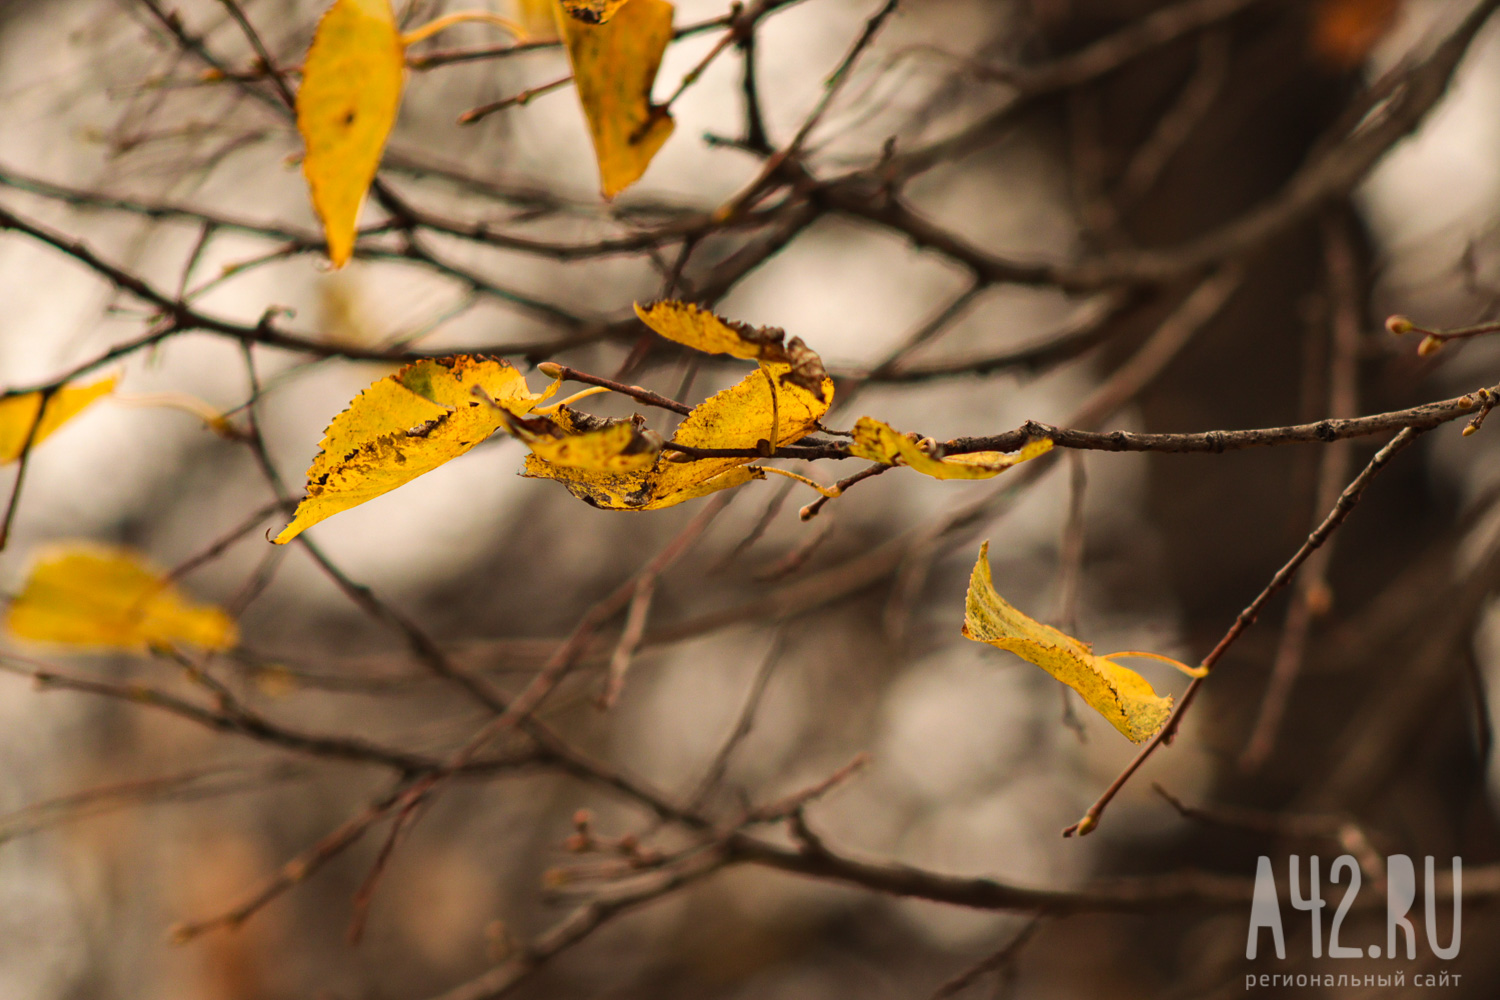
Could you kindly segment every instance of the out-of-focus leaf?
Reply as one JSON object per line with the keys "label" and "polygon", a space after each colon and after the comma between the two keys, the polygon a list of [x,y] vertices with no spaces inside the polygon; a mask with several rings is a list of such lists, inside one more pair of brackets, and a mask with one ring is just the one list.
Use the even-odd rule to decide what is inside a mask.
{"label": "out-of-focus leaf", "polygon": [[[602,195],[609,200],[638,180],[675,127],[672,116],[651,104],[651,92],[665,48],[672,38],[673,5],[665,0],[632,0],[615,13],[608,4],[580,3],[557,21],[568,52],[582,108],[588,123],[599,167]],[[598,17],[588,24],[578,11],[597,7]]]}
{"label": "out-of-focus leaf", "polygon": [[559,0],[509,0],[510,16],[523,29],[525,42],[536,43],[559,40],[556,11]]}
{"label": "out-of-focus leaf", "polygon": [[[833,400],[833,382],[826,378],[814,393],[784,379],[791,367],[785,364],[768,363],[735,385],[702,402],[680,423],[671,443],[700,449],[755,449],[772,445],[774,421],[774,446],[793,443],[812,431]],[[603,509],[650,510],[663,508],[722,489],[742,485],[763,475],[746,456],[700,458],[683,462],[684,454],[670,450],[663,452],[651,468],[641,472],[615,473],[555,465],[535,454],[527,457],[525,475],[562,482],[575,496]]]}
{"label": "out-of-focus leaf", "polygon": [[658,301],[647,306],[635,305],[635,310],[641,321],[662,337],[707,354],[725,354],[742,359],[784,363],[791,369],[785,378],[814,393],[827,377],[821,358],[799,338],[785,339],[785,330],[773,327],[756,327],[722,318],[693,304],[679,301]]}
{"label": "out-of-focus leaf", "polygon": [[306,146],[303,168],[315,210],[323,222],[330,261],[341,268],[352,256],[359,210],[378,167],[384,147],[398,115],[404,82],[405,52],[389,0],[336,0],[319,23],[304,64],[302,82],[296,97],[297,124]]}
{"label": "out-of-focus leaf", "polygon": [[574,19],[590,25],[599,25],[607,22],[630,0],[560,0],[561,9]]}
{"label": "out-of-focus leaf", "polygon": [[1019,452],[1009,453],[987,451],[937,457],[922,448],[915,435],[901,433],[884,423],[869,417],[862,417],[856,423],[849,449],[851,455],[888,465],[904,465],[926,475],[941,479],[984,479],[993,477],[1013,466],[1047,453],[1053,448],[1053,441],[1045,438],[1029,441]]}
{"label": "out-of-focus leaf", "polygon": [[1319,60],[1335,69],[1346,71],[1360,65],[1395,23],[1401,11],[1401,0],[1319,0],[1313,13],[1311,47]]}
{"label": "out-of-focus leaf", "polygon": [[[113,376],[83,385],[68,385],[55,392],[42,409],[42,392],[30,393],[0,399],[0,464],[8,464],[20,458],[29,436],[33,447],[42,442],[62,425],[98,399],[111,393],[119,380]],[[41,410],[41,419],[33,435],[32,426]]]}
{"label": "out-of-focus leaf", "polygon": [[[307,472],[307,496],[298,506],[294,519],[274,540],[283,545],[314,524],[400,486],[470,450],[504,425],[505,416],[497,408],[521,417],[557,390],[555,382],[540,394],[531,394],[522,375],[506,361],[462,355],[450,358],[418,361],[371,385],[331,422],[321,443],[321,451]],[[498,406],[493,406],[473,394],[476,386]]]}
{"label": "out-of-focus leaf", "polygon": [[190,602],[160,571],[139,554],[128,549],[76,542],[52,547],[39,554],[22,589],[4,617],[7,631],[18,638],[95,649],[143,650],[151,646],[189,645],[207,649],[229,649],[238,641],[235,623],[218,607]]}
{"label": "out-of-focus leaf", "polygon": [[1007,650],[1040,667],[1078,692],[1084,700],[1132,742],[1142,742],[1150,738],[1166,721],[1172,709],[1172,697],[1156,695],[1148,682],[1136,673],[1092,652],[1090,645],[1031,618],[1014,608],[997,593],[992,582],[987,541],[981,548],[968,588],[963,636]]}

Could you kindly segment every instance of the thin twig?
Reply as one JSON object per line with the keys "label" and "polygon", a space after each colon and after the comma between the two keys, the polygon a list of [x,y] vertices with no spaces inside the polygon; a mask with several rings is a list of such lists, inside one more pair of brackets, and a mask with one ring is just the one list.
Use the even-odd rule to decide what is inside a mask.
{"label": "thin twig", "polygon": [[944,983],[931,996],[930,1000],[946,1000],[962,992],[988,974],[1003,971],[1013,965],[1020,953],[1039,930],[1043,921],[1039,917],[1027,923],[1003,946],[973,966]]}
{"label": "thin twig", "polygon": [[545,362],[537,367],[547,377],[563,380],[576,381],[605,388],[647,404],[671,411],[685,416],[692,412],[692,407],[638,386],[628,385],[584,372],[572,367],[554,362]]}
{"label": "thin twig", "polygon": [[31,455],[48,406],[57,390],[50,387],[40,391],[36,412],[29,424],[17,461],[17,467],[3,515],[0,519],[0,552],[5,549],[18,508],[23,486]]}
{"label": "thin twig", "polygon": [[1262,591],[1239,615],[1221,640],[1201,662],[1205,674],[1192,680],[1161,730],[1150,739],[1079,821],[1063,831],[1064,836],[1085,835],[1097,827],[1100,818],[1112,800],[1144,763],[1163,745],[1171,741],[1180,725],[1181,719],[1218,661],[1255,620],[1267,602],[1292,579],[1303,564],[1347,518],[1359,502],[1367,486],[1393,458],[1423,433],[1423,429],[1408,427],[1400,432],[1378,452],[1341,494],[1333,509],[1288,562],[1281,567]]}

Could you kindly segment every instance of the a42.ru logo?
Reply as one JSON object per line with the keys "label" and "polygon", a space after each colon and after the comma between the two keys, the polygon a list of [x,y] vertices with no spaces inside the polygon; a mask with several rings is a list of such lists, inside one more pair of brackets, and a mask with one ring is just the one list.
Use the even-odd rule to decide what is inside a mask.
{"label": "a42.ru logo", "polygon": [[[1359,865],[1352,855],[1339,855],[1327,870],[1328,884],[1334,887],[1348,880],[1328,931],[1326,953],[1328,958],[1397,958],[1399,946],[1404,937],[1406,959],[1416,958],[1417,934],[1410,913],[1417,897],[1416,869],[1410,856],[1397,854],[1386,857],[1385,943],[1371,943],[1365,949],[1340,943],[1341,927],[1360,891],[1362,877]],[[1245,958],[1256,959],[1262,929],[1270,929],[1277,959],[1286,957],[1280,898],[1270,857],[1261,856],[1258,860]],[[1445,960],[1458,956],[1461,940],[1461,859],[1453,857],[1451,884],[1452,923],[1450,939],[1446,945],[1439,944],[1438,909],[1439,886],[1433,857],[1427,856],[1424,865],[1424,919],[1427,942],[1433,954]],[[1303,891],[1302,858],[1293,854],[1288,861],[1287,891],[1292,908],[1308,912],[1311,926],[1311,958],[1324,957],[1323,912],[1329,903],[1322,898],[1319,856],[1306,858],[1307,888]]]}

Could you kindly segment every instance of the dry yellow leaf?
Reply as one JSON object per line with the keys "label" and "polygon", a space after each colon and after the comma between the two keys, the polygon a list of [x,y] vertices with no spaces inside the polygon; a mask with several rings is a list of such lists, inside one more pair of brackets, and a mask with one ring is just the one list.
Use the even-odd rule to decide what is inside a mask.
{"label": "dry yellow leaf", "polygon": [[[993,587],[987,541],[982,547],[968,587],[963,636],[1010,651],[1041,668],[1069,686],[1132,742],[1142,743],[1158,731],[1171,713],[1172,697],[1156,695],[1148,682],[1135,672],[1114,663],[1109,657],[1096,656],[1088,644],[1028,617],[1005,601]],[[1145,655],[1117,653],[1110,656]]]}
{"label": "dry yellow leaf", "polygon": [[635,310],[641,321],[662,337],[707,354],[727,354],[740,359],[786,363],[791,369],[786,378],[814,393],[827,376],[821,358],[799,338],[785,339],[785,330],[773,327],[756,327],[725,319],[696,305],[679,301],[658,301],[647,306],[635,305]]}
{"label": "dry yellow leaf", "polygon": [[603,24],[609,21],[621,7],[630,0],[560,0],[562,10],[578,21],[593,25]]}
{"label": "dry yellow leaf", "polygon": [[[112,392],[119,379],[112,376],[89,384],[65,386],[52,395],[43,410],[41,392],[0,398],[0,465],[17,461],[25,449],[29,436],[34,447],[99,398]],[[37,419],[39,410],[42,416],[33,435],[32,425]]]}
{"label": "dry yellow leaf", "polygon": [[558,438],[542,438],[529,443],[533,453],[551,464],[609,472],[636,472],[651,468],[656,462],[657,452],[650,450],[629,450],[639,446],[639,434],[627,423],[620,423],[607,428],[578,435]]}
{"label": "dry yellow leaf", "polygon": [[[757,449],[764,443],[770,446],[775,423],[775,446],[793,443],[809,433],[827,411],[833,399],[833,382],[826,378],[815,393],[782,379],[790,373],[790,365],[770,363],[699,405],[680,423],[671,443],[702,449]],[[763,477],[750,456],[714,457],[682,461],[683,453],[665,452],[645,472],[617,473],[555,465],[535,454],[526,457],[525,475],[560,481],[576,496],[597,507],[620,510],[655,510]]]}
{"label": "dry yellow leaf", "polygon": [[[673,444],[706,449],[754,449],[764,441],[774,447],[794,443],[812,431],[833,402],[833,380],[825,378],[814,393],[785,379],[792,369],[787,364],[769,363],[746,376],[742,381],[704,401],[685,417],[672,438]],[[706,458],[689,462],[663,461],[659,477],[660,491],[673,492],[725,470],[751,461],[745,458]],[[773,422],[777,430],[773,441]]]}
{"label": "dry yellow leaf", "polygon": [[21,591],[6,612],[5,628],[17,638],[96,649],[143,650],[152,646],[189,645],[206,649],[231,649],[238,639],[235,624],[221,608],[190,602],[158,569],[132,550],[88,543],[69,543],[44,550],[37,558]]}
{"label": "dry yellow leaf", "polygon": [[1045,454],[1053,448],[1053,442],[1046,438],[1032,440],[1015,453],[987,451],[937,457],[922,448],[915,435],[901,433],[884,423],[869,417],[862,417],[856,423],[849,449],[851,455],[888,465],[904,465],[926,475],[941,479],[984,479],[993,477],[1013,466]]}
{"label": "dry yellow leaf", "polygon": [[[615,12],[608,3],[580,3],[564,17],[559,10],[558,25],[570,59],[581,104],[588,123],[600,171],[602,195],[609,200],[638,180],[675,127],[671,115],[651,104],[651,91],[666,47],[673,37],[673,5],[665,0],[633,0]],[[597,16],[589,20],[578,11],[593,10]]]}
{"label": "dry yellow leaf", "polygon": [[[570,410],[559,423],[544,417],[526,421],[512,421],[511,430],[531,448],[532,453],[551,465],[614,474],[644,472],[654,466],[660,453],[660,438],[644,431],[641,419],[600,421],[587,415]],[[568,408],[559,407],[559,414]]]}
{"label": "dry yellow leaf", "polygon": [[389,0],[336,0],[320,21],[304,63],[302,84],[296,96],[297,124],[306,146],[303,168],[315,209],[323,223],[330,261],[341,268],[352,256],[359,210],[377,170],[387,138],[395,123],[401,100],[405,70],[403,46]]}
{"label": "dry yellow leaf", "polygon": [[371,385],[331,422],[320,445],[322,449],[308,470],[307,495],[299,505],[293,520],[274,540],[283,545],[314,524],[396,488],[467,452],[504,425],[505,415],[473,393],[476,386],[508,414],[522,416],[557,390],[556,381],[540,394],[531,394],[522,375],[506,361],[462,355],[450,358],[418,361]]}

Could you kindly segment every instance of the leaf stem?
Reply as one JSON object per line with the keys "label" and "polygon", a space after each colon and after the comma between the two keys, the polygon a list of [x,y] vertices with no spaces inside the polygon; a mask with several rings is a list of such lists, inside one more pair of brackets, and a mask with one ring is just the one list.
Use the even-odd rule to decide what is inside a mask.
{"label": "leaf stem", "polygon": [[470,22],[480,22],[496,25],[506,30],[519,42],[524,43],[528,37],[527,32],[517,23],[492,12],[483,10],[466,10],[453,12],[439,17],[400,36],[402,47],[409,47],[459,23]]}
{"label": "leaf stem", "polygon": [[1112,660],[1119,657],[1142,658],[1155,660],[1172,665],[1188,676],[1194,678],[1200,678],[1207,675],[1208,669],[1204,667],[1191,667],[1177,660],[1157,653],[1142,651],[1120,651],[1104,655],[1104,659]]}

